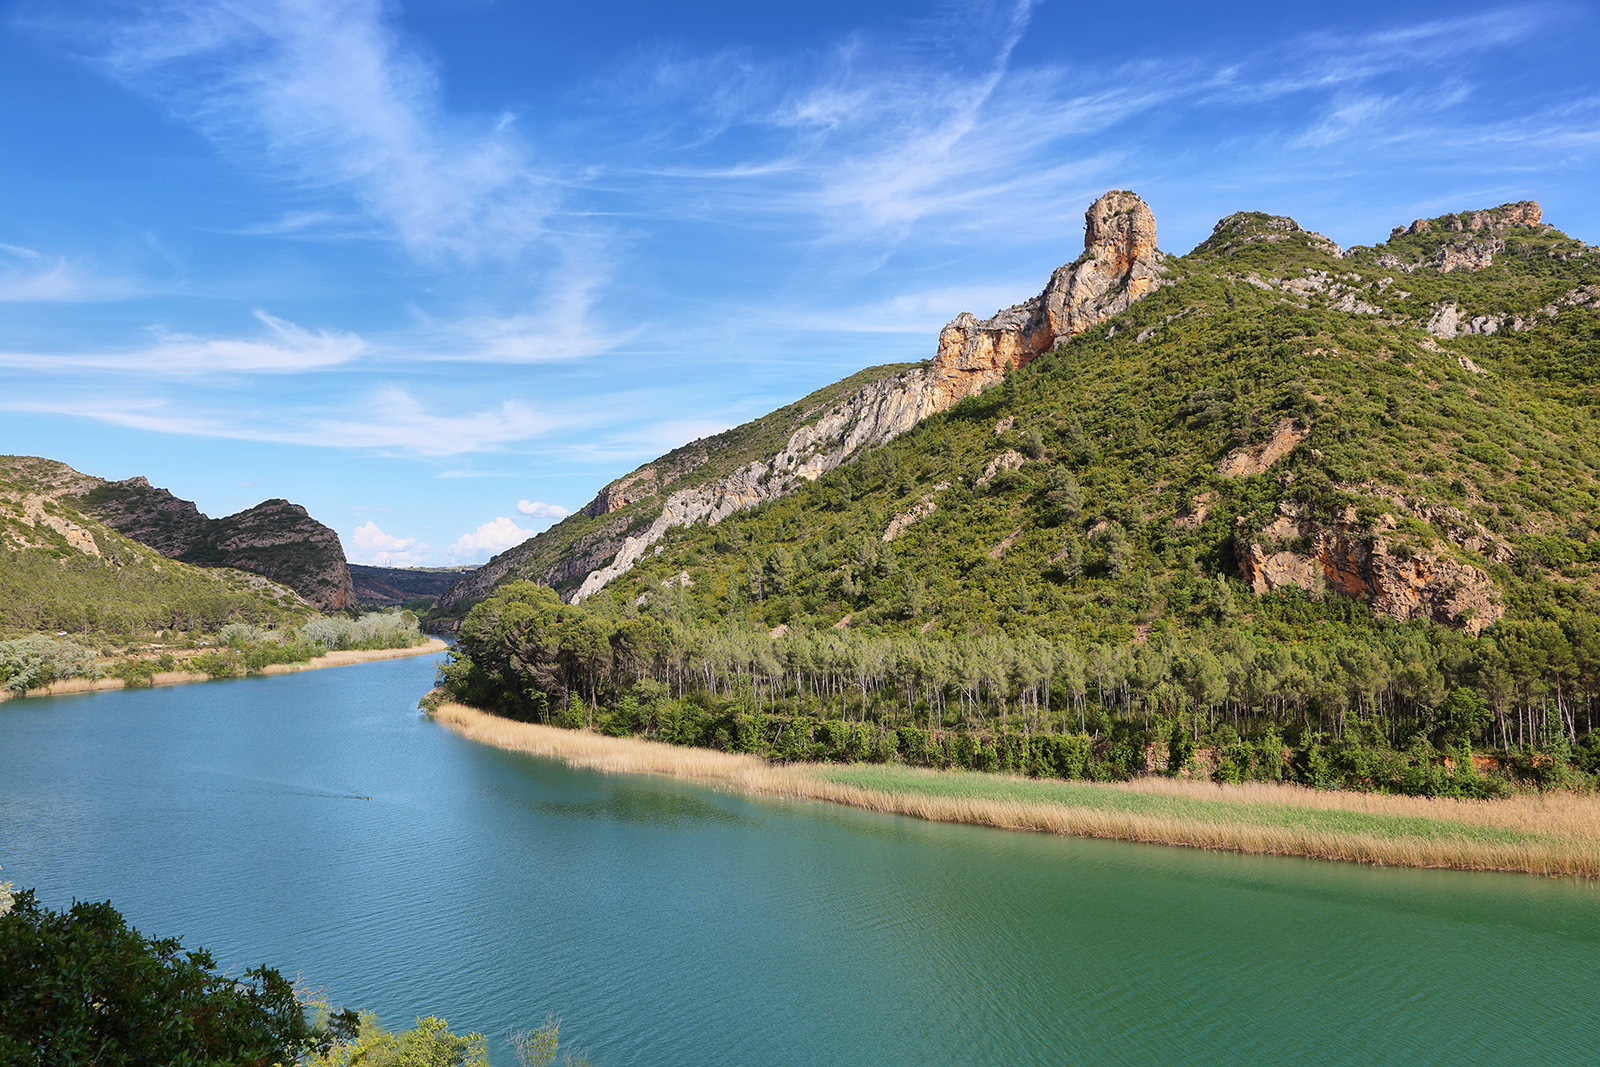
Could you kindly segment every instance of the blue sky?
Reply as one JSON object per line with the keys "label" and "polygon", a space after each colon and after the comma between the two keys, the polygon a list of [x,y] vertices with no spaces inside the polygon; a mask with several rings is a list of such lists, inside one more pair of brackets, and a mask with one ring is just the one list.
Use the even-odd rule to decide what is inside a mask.
{"label": "blue sky", "polygon": [[929,358],[940,326],[965,309],[984,315],[1030,295],[1081,249],[1083,208],[1107,188],[1134,188],[1153,206],[1164,250],[1186,252],[1224,215],[1243,208],[1286,214],[1344,244],[1373,243],[1412,218],[1534,197],[1559,229],[1600,244],[1600,11],[1592,4],[1198,4],[710,2],[698,3],[314,0],[0,4],[0,452],[47,455],[106,478],[143,474],[219,516],[282,495],[338,530],[353,561],[403,565],[477,562],[585,503],[603,483],[675,445],[754,417],[869,364]]}

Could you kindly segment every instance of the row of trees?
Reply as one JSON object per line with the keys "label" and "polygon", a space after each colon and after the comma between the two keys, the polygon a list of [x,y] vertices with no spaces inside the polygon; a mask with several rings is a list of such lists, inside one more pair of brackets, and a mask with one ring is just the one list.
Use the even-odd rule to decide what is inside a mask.
{"label": "row of trees", "polygon": [[916,728],[936,737],[949,730],[984,736],[1084,735],[1101,744],[1122,724],[1166,739],[1176,725],[1192,744],[1322,735],[1331,741],[1399,751],[1421,741],[1437,755],[1461,746],[1495,749],[1507,760],[1517,752],[1543,750],[1568,759],[1575,744],[1592,737],[1600,701],[1600,626],[1589,619],[1503,624],[1479,638],[1420,624],[1351,632],[1330,641],[1287,644],[1238,627],[1189,636],[1163,632],[1142,643],[1092,643],[990,634],[965,638],[861,635],[845,630],[792,633],[779,638],[737,627],[711,627],[645,616],[612,620],[561,602],[549,589],[518,582],[470,612],[453,662],[443,669],[445,684],[457,698],[517,718],[580,725],[628,706],[643,692],[776,717],[877,724],[884,729]]}

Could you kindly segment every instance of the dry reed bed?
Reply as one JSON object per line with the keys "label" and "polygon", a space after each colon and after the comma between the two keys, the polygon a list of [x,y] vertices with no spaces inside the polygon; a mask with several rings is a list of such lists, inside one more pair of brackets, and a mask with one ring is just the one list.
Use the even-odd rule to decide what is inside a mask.
{"label": "dry reed bed", "polygon": [[[1315,791],[1299,787],[1258,784],[1231,786],[1162,779],[1102,785],[1099,789],[1231,802],[1213,821],[1104,809],[1067,803],[934,796],[863,788],[822,778],[816,765],[775,766],[757,757],[510,721],[459,704],[443,703],[435,712],[436,719],[470,740],[608,773],[651,773],[696,780],[751,794],[819,800],[923,819],[1120,840],[1387,865],[1526,872],[1600,877],[1600,806],[1592,798],[1558,795],[1477,802]],[[1316,810],[1342,810],[1460,824],[1461,834],[1447,832],[1426,838],[1251,823],[1244,805],[1264,805]],[[1538,835],[1536,839],[1510,842],[1473,839],[1472,825]]]}

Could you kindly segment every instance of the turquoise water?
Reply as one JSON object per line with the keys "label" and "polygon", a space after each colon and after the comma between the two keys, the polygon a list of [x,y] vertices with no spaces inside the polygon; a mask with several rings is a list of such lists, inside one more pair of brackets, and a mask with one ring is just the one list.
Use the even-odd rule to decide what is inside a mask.
{"label": "turquoise water", "polygon": [[433,659],[417,658],[267,678],[0,704],[0,867],[51,905],[109,898],[147,935],[181,935],[236,970],[266,962],[397,1026],[428,1012],[491,1035],[497,1065],[513,1062],[500,1036],[558,1013],[569,1036],[601,1067],[726,1064],[1524,1064],[1600,1062],[1600,889],[1570,881],[1517,876],[1373,869],[937,825],[802,802],[751,801],[665,780],[601,776],[466,743],[418,714],[414,703],[432,680]]}

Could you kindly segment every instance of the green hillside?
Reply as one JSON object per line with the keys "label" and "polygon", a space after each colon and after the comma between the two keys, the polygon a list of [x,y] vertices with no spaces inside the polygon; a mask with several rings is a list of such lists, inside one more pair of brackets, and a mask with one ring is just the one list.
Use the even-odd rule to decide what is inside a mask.
{"label": "green hillside", "polygon": [[[610,484],[595,503],[525,542],[498,555],[443,595],[431,619],[457,619],[499,584],[527,578],[570,594],[590,571],[608,562],[626,537],[638,534],[653,521],[667,495],[677,490],[702,485],[779,451],[794,431],[863,386],[904,372],[917,364],[892,364],[867,368],[748,423],[680,447]],[[613,489],[622,493],[611,507],[601,506]]]}
{"label": "green hillside", "polygon": [[[611,611],[625,611],[642,594],[703,619],[732,617],[750,626],[828,627],[842,619],[886,632],[1027,633],[1125,641],[1145,627],[1194,628],[1241,616],[1370,616],[1335,597],[1281,597],[1288,604],[1259,604],[1239,584],[1239,557],[1284,504],[1330,526],[1352,508],[1363,534],[1390,538],[1398,552],[1443,554],[1489,574],[1512,621],[1596,612],[1600,559],[1600,306],[1571,307],[1527,330],[1439,341],[1419,327],[1446,298],[1474,315],[1527,316],[1600,279],[1600,253],[1559,235],[1520,226],[1510,252],[1483,271],[1405,273],[1376,265],[1382,255],[1423,262],[1436,242],[1409,236],[1337,259],[1305,233],[1266,242],[1266,216],[1245,216],[1172,266],[1177,282],[974,398],[803,491],[708,527],[672,531],[664,549],[610,589]],[[1224,477],[1217,466],[1230,453],[1266,444],[1286,422],[1307,435],[1290,453],[1255,476]],[[1326,292],[1298,295],[1248,278],[1315,279],[1322,271],[1335,280]],[[882,537],[893,517],[910,513],[926,498],[936,508],[889,543]],[[1023,464],[984,479],[985,467],[1010,450]],[[1351,292],[1379,313],[1339,311],[1334,305]],[[686,571],[693,588],[665,597],[661,584]],[[1483,537],[1451,537],[1476,523]]]}
{"label": "green hillside", "polygon": [[[981,763],[1052,773],[1133,774],[1157,741],[1234,753],[1227,775],[1285,777],[1285,741],[1304,747],[1300,779],[1401,786],[1403,776],[1435,774],[1453,744],[1556,754],[1555,762],[1525,756],[1523,769],[1587,764],[1600,691],[1600,251],[1506,209],[1438,218],[1349,253],[1281,218],[1232,215],[1194,252],[1168,261],[1170,284],[952,409],[798,492],[721,521],[669,531],[660,548],[580,608],[559,606],[526,589],[507,591],[468,619],[456,691],[526,718],[627,707],[625,728],[662,733],[660,683],[696,701],[695,739],[739,748],[738,716],[759,711],[810,723],[849,717],[877,732],[848,742],[779,725],[749,743],[774,754],[906,758],[907,747],[939,743],[910,762],[951,761],[947,733],[968,738]],[[1000,744],[1010,731],[1087,738],[1055,771]],[[1325,765],[1324,742],[1378,755]]]}
{"label": "green hillside", "polygon": [[204,569],[167,558],[77,509],[70,500],[86,478],[63,464],[35,457],[0,457],[0,634],[61,631],[69,633],[131,635],[162,630],[213,631],[231,621],[276,626],[299,624],[316,612],[291,590],[259,575],[231,569]]}

